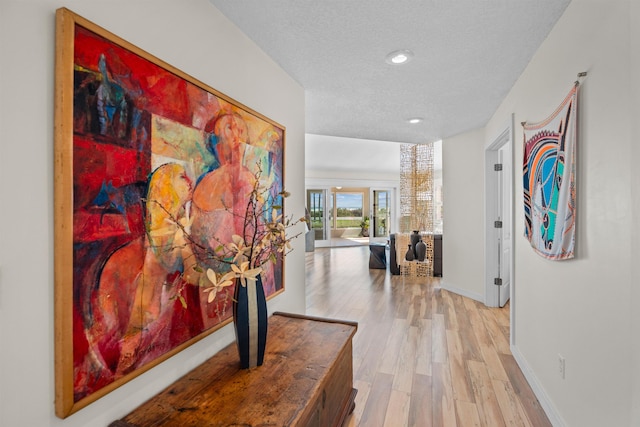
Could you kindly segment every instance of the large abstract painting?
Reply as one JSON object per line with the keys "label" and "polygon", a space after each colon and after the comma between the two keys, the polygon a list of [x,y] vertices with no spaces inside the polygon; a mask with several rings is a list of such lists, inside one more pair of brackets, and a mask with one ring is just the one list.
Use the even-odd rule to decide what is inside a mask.
{"label": "large abstract painting", "polygon": [[525,235],[536,253],[550,260],[562,260],[574,257],[576,214],[576,187],[575,183],[576,163],[577,99],[579,86],[577,82],[562,103],[551,116],[542,122],[532,124],[524,123],[524,150],[523,173],[525,226]]}
{"label": "large abstract painting", "polygon": [[[202,271],[221,267],[206,254],[238,233],[238,205],[256,177],[276,194],[282,189],[285,128],[69,11],[61,8],[57,13],[55,184],[56,414],[64,418],[230,321],[233,286],[220,289],[211,302],[200,283]],[[261,273],[268,298],[283,291],[283,259],[279,259]]]}

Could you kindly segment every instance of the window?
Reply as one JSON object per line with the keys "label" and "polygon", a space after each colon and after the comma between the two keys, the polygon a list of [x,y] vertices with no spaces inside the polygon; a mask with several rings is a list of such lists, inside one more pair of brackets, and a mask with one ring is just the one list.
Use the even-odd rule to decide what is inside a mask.
{"label": "window", "polygon": [[335,192],[335,199],[336,215],[334,228],[360,228],[360,225],[363,220],[363,202],[364,198],[363,193],[347,192]]}

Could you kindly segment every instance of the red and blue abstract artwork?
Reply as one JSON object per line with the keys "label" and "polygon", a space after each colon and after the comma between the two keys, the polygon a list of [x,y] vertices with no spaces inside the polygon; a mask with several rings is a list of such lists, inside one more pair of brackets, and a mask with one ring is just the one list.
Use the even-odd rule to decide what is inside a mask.
{"label": "red and blue abstract artwork", "polygon": [[[72,207],[72,304],[73,403],[78,402],[136,375],[219,327],[230,319],[233,287],[221,289],[210,303],[198,282],[203,271],[221,267],[206,256],[207,250],[230,241],[240,225],[235,211],[245,208],[243,197],[250,190],[258,168],[264,185],[277,191],[282,190],[285,131],[283,127],[182,73],[100,29],[75,24],[73,32],[73,87],[56,89],[72,100],[69,124],[72,129]],[[283,263],[280,259],[262,272],[265,294],[272,296],[283,290]]]}

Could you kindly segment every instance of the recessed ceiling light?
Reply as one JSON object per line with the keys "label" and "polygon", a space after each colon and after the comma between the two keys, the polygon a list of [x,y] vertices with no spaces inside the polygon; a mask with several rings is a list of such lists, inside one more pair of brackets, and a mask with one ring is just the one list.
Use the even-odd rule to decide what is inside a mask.
{"label": "recessed ceiling light", "polygon": [[409,50],[400,50],[389,53],[386,57],[386,62],[390,64],[395,65],[403,64],[409,61],[413,57],[413,53]]}
{"label": "recessed ceiling light", "polygon": [[420,123],[424,121],[424,119],[419,117],[415,117],[407,120],[410,124],[416,124]]}

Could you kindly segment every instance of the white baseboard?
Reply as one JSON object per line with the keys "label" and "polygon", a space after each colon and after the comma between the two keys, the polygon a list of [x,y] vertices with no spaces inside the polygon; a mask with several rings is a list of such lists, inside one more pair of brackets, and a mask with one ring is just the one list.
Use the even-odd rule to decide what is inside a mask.
{"label": "white baseboard", "polygon": [[555,427],[566,427],[567,425],[555,408],[551,400],[544,390],[540,383],[517,346],[511,344],[511,351],[513,356],[530,386],[532,390],[551,423]]}
{"label": "white baseboard", "polygon": [[441,280],[440,285],[441,288],[446,290],[468,298],[475,300],[479,302],[484,303],[484,296],[464,289],[449,285],[443,280]]}

